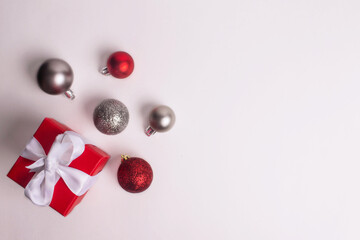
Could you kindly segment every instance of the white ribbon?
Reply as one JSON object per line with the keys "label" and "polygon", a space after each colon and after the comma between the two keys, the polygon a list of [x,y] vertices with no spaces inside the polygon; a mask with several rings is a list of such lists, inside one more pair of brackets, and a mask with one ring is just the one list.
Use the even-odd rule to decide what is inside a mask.
{"label": "white ribbon", "polygon": [[35,137],[33,137],[26,147],[21,156],[27,159],[35,161],[36,162],[26,167],[36,173],[25,188],[25,194],[35,205],[45,206],[50,204],[53,196],[55,186],[59,179],[62,178],[67,186],[75,195],[80,196],[87,192],[96,181],[98,174],[94,176],[91,176],[77,169],[70,167],[69,166],[72,161],[80,156],[85,151],[85,141],[76,133],[71,131],[67,131],[63,134],[59,134],[54,141],[48,154],[46,156],[44,149]]}

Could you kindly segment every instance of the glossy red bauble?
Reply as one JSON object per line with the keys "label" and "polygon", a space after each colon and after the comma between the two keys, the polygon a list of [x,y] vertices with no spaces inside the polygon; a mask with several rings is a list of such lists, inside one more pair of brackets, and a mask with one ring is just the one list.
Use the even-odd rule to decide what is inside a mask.
{"label": "glossy red bauble", "polygon": [[135,158],[127,158],[123,159],[118,170],[117,177],[118,175],[118,181],[121,187],[125,190],[132,193],[138,193],[144,191],[149,187],[151,183],[153,178],[153,174],[152,169],[149,163],[148,163],[143,159],[133,157]]}
{"label": "glossy red bauble", "polygon": [[125,78],[127,77],[133,72],[134,68],[134,63],[133,59],[129,54],[125,52],[120,51],[114,53],[110,55],[107,62],[107,66],[109,73],[113,76],[117,78]]}

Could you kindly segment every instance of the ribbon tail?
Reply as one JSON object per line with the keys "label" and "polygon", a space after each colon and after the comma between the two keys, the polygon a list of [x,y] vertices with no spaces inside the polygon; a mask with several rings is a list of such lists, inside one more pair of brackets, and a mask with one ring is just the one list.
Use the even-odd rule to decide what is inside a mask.
{"label": "ribbon tail", "polygon": [[75,195],[80,196],[86,193],[93,185],[96,181],[98,177],[99,174],[95,175],[96,176],[91,176],[77,169],[70,167],[63,166],[59,166],[57,170],[57,172],[64,181],[69,189],[75,194]]}
{"label": "ribbon tail", "polygon": [[48,172],[44,170],[39,172],[38,172],[27,185],[25,188],[25,196],[29,198],[34,204],[41,206],[46,206],[50,204],[52,199],[55,185],[57,181],[56,176],[56,174],[48,173]]}

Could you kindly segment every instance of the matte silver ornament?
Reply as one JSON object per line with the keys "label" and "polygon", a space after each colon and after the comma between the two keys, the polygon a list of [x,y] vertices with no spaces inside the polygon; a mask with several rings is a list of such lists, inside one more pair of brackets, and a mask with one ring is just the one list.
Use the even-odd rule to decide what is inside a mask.
{"label": "matte silver ornament", "polygon": [[64,93],[66,96],[72,100],[76,97],[70,89],[73,81],[73,72],[69,64],[63,60],[59,59],[48,59],[41,65],[38,71],[37,76],[37,80],[40,87],[43,91],[49,94],[55,95]]}
{"label": "matte silver ornament", "polygon": [[94,123],[97,129],[101,132],[108,135],[114,135],[119,133],[123,131],[127,127],[129,119],[129,113],[127,107],[121,102],[115,99],[105,99],[95,108],[93,116]]}
{"label": "matte silver ornament", "polygon": [[170,107],[162,105],[157,107],[150,112],[149,119],[149,125],[150,125],[146,130],[145,132],[147,136],[151,136],[157,132],[165,132],[171,129],[175,123],[176,118],[174,112]]}

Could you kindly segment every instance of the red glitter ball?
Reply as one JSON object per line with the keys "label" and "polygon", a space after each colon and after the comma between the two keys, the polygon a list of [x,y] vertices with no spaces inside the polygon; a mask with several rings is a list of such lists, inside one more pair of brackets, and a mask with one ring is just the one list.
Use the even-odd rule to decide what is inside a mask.
{"label": "red glitter ball", "polygon": [[114,53],[110,55],[107,62],[107,66],[109,73],[113,76],[117,78],[125,78],[127,77],[133,72],[134,68],[134,63],[133,59],[129,54],[125,52],[120,51]]}
{"label": "red glitter ball", "polygon": [[121,187],[125,190],[132,193],[138,193],[144,191],[149,187],[151,183],[153,178],[153,174],[152,169],[149,163],[147,163],[144,159],[138,158],[129,158],[127,159],[123,159],[118,170],[117,177],[118,175],[118,181]]}

